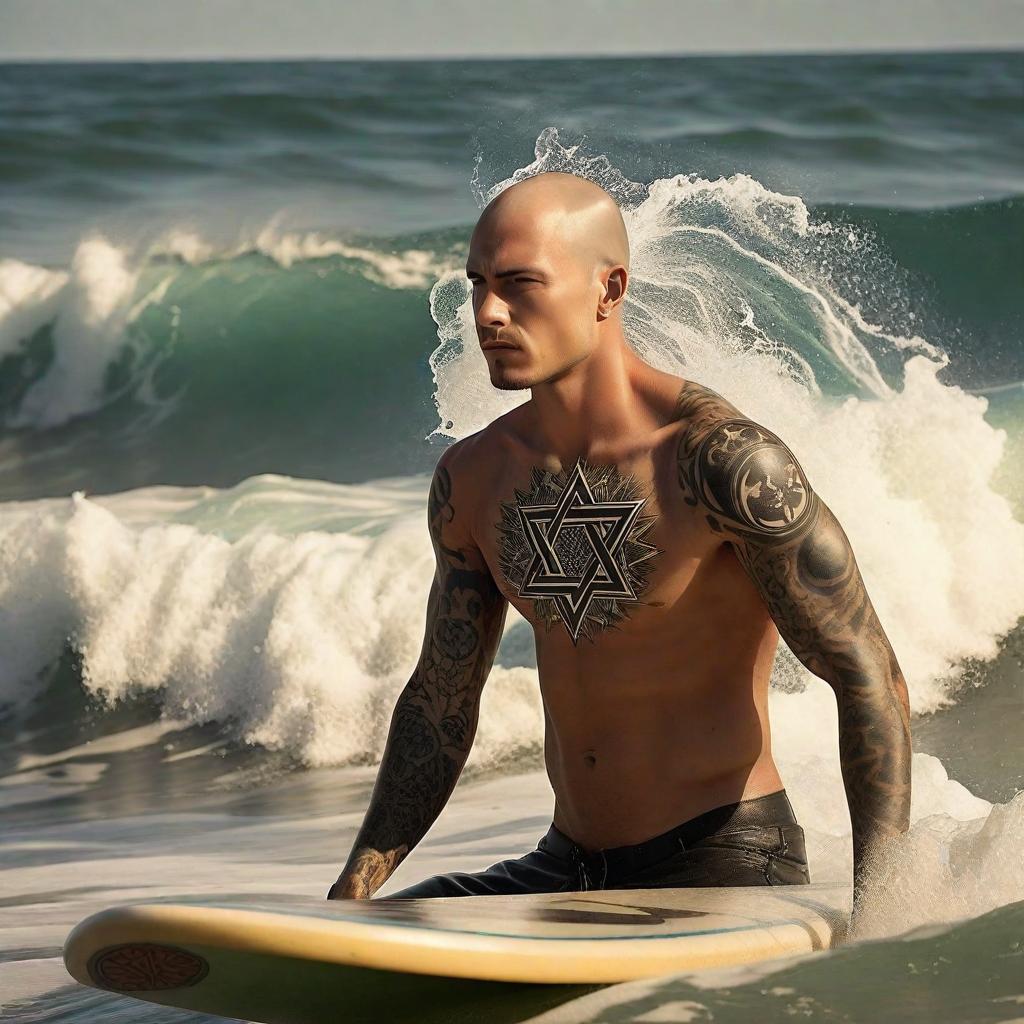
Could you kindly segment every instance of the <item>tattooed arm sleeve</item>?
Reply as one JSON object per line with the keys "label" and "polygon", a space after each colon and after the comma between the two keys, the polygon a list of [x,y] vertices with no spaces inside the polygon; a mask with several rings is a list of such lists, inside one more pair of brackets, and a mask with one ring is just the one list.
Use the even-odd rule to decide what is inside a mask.
{"label": "tattooed arm sleeve", "polygon": [[424,639],[417,664],[394,709],[388,738],[367,813],[343,872],[328,894],[328,898],[370,898],[422,838],[448,801],[470,751],[476,729],[481,691],[494,659],[508,606],[464,523],[465,509],[452,497],[451,448],[442,457],[433,476],[428,505],[428,523],[436,558],[436,572],[429,592]]}
{"label": "tattooed arm sleeve", "polygon": [[870,600],[846,534],[834,515],[809,485],[795,456],[775,434],[744,417],[729,417],[688,430],[679,445],[679,479],[688,503],[703,510],[710,526],[727,540],[760,592],[782,637],[799,660],[833,688],[838,701],[841,767],[853,829],[855,895],[861,894],[863,865],[885,837],[908,829],[911,789],[911,747],[908,692],[903,675]]}

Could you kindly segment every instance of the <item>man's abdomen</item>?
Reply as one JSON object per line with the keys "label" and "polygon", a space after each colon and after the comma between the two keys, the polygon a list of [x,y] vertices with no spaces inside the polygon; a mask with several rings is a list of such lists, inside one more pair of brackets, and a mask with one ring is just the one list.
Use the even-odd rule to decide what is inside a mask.
{"label": "man's abdomen", "polygon": [[641,842],[712,808],[773,792],[784,787],[772,758],[765,695],[753,696],[748,680],[745,688],[721,686],[719,692],[697,692],[698,699],[684,700],[685,689],[660,695],[643,686],[633,700],[605,694],[603,699],[587,701],[585,692],[572,699],[564,692],[555,700],[546,695],[545,762],[556,800],[554,823],[581,846],[599,849]]}

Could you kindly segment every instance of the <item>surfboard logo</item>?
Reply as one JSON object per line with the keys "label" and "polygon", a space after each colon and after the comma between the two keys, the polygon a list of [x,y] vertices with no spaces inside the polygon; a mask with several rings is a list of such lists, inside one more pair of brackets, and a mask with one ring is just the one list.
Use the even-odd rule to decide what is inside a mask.
{"label": "surfboard logo", "polygon": [[555,474],[533,467],[529,490],[515,490],[515,501],[501,503],[502,521],[496,525],[501,535],[500,566],[507,582],[522,597],[534,600],[537,614],[548,628],[561,621],[575,645],[582,635],[593,641],[598,631],[615,627],[627,614],[624,604],[638,602],[651,570],[650,558],[662,552],[643,538],[658,517],[641,515],[649,496],[642,496],[634,476],[622,476],[614,466],[590,466],[581,456],[571,471]]}
{"label": "surfboard logo", "polygon": [[169,990],[195,985],[207,975],[209,967],[203,958],[177,947],[151,943],[127,943],[104,949],[93,955],[88,964],[89,974],[99,987],[120,992],[141,992]]}

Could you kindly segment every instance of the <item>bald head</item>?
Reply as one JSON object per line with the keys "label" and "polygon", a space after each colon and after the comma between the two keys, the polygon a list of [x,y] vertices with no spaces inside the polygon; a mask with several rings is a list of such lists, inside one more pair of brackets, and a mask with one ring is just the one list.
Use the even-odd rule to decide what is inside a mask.
{"label": "bald head", "polygon": [[627,232],[617,203],[606,191],[592,181],[565,172],[542,172],[510,186],[491,201],[481,214],[473,235],[484,234],[492,245],[510,236],[527,239],[544,248],[553,259],[577,261],[584,272],[597,272],[619,265],[629,268],[629,248]]}
{"label": "bald head", "polygon": [[591,181],[563,172],[545,172],[516,183],[495,197],[482,212],[470,241],[466,272],[472,284],[474,316],[494,387],[511,390],[531,387],[558,378],[589,357],[600,346],[626,345],[622,333],[621,305],[627,288],[629,255],[627,234],[619,209],[611,196]]}

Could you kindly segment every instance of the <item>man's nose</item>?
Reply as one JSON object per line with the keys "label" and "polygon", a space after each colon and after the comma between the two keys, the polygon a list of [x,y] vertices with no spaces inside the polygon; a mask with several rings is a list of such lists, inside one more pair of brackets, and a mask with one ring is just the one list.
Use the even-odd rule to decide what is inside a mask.
{"label": "man's nose", "polygon": [[510,322],[507,306],[495,292],[487,292],[478,302],[476,309],[476,319],[479,326],[484,327],[490,327],[506,325]]}

